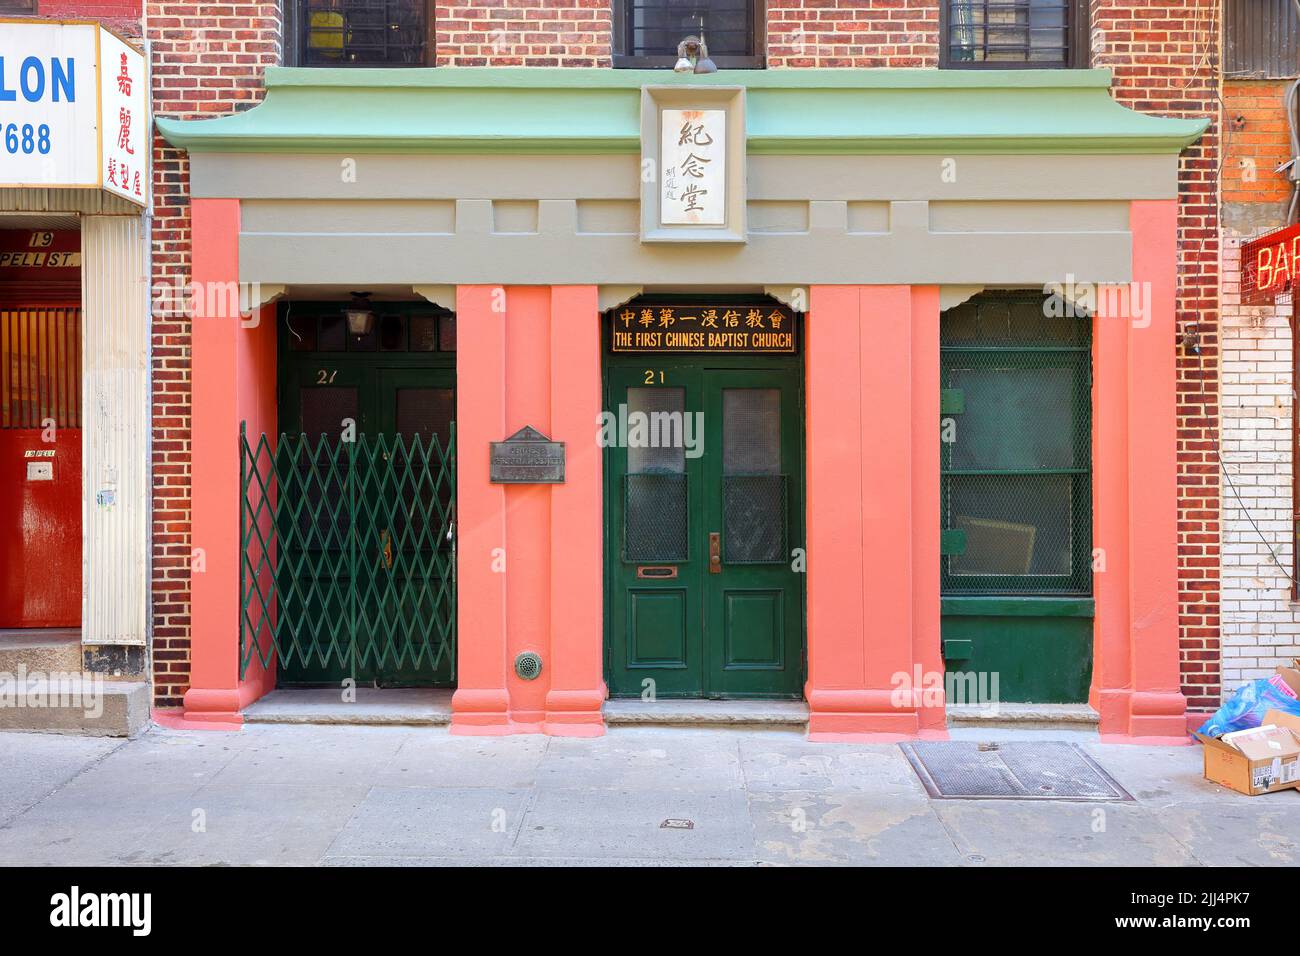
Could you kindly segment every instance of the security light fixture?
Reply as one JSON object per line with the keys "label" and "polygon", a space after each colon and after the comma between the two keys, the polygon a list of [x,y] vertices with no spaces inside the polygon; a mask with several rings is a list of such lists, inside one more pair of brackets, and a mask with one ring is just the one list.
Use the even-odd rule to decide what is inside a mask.
{"label": "security light fixture", "polygon": [[717,65],[709,58],[707,46],[702,36],[692,36],[685,37],[678,45],[678,52],[679,58],[674,67],[674,72],[683,73],[707,74],[717,72]]}

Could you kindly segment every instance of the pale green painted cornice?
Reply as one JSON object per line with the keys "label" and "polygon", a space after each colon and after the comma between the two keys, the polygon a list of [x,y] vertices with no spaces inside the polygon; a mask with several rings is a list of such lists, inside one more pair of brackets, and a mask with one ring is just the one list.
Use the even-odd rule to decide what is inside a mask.
{"label": "pale green painted cornice", "polygon": [[656,71],[585,68],[449,68],[429,69],[319,69],[267,68],[265,100],[253,109],[227,117],[185,121],[156,119],[167,142],[192,152],[511,153],[639,153],[641,86],[745,86],[749,152],[776,154],[1043,153],[1175,153],[1201,136],[1209,121],[1150,116],[1127,109],[1111,99],[1109,70],[946,71],[915,69],[792,69],[721,72],[703,77]]}

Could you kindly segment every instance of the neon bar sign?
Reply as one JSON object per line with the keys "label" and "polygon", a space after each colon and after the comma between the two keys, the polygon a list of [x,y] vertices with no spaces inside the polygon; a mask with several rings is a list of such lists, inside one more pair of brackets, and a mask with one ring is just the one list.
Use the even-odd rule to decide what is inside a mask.
{"label": "neon bar sign", "polygon": [[1278,295],[1289,293],[1300,278],[1300,223],[1254,239],[1242,245],[1241,301],[1243,305],[1271,304]]}

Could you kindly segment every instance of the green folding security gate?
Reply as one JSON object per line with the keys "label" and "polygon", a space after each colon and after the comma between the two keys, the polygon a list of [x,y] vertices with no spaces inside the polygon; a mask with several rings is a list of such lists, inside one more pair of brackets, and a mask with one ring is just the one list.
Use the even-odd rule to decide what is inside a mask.
{"label": "green folding security gate", "polygon": [[281,434],[275,444],[264,434],[252,440],[241,425],[241,677],[255,659],[265,666],[276,660],[281,684],[332,684],[346,678],[381,685],[450,685],[455,679],[456,605],[454,518],[455,508],[455,446],[453,425],[444,444],[436,435],[358,434],[353,441],[327,435]]}

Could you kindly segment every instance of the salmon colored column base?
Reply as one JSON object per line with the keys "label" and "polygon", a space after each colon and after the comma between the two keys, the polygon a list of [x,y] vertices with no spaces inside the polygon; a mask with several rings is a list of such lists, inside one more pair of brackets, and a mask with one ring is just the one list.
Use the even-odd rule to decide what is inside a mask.
{"label": "salmon colored column base", "polygon": [[[595,737],[604,733],[602,659],[602,454],[597,442],[601,402],[600,321],[596,288],[461,286],[457,293],[457,448],[458,688],[453,696],[451,733],[467,735],[541,734]],[[497,485],[489,481],[489,443],[503,440],[527,425],[566,445],[566,481],[555,485]],[[525,682],[514,673],[514,659],[526,650],[542,657],[542,674]]]}
{"label": "salmon colored column base", "polygon": [[1094,543],[1100,561],[1093,577],[1096,602],[1093,684],[1089,701],[1100,714],[1099,731],[1103,742],[1188,744],[1186,701],[1180,690],[1177,561],[1176,362],[1176,200],[1132,202],[1130,215],[1133,250],[1133,283],[1115,296],[1099,295],[1094,340]]}
{"label": "salmon colored column base", "polygon": [[927,672],[943,686],[939,646],[939,408],[938,289],[902,286],[821,286],[812,288],[806,335],[808,514],[808,673],[809,739],[822,741],[875,742],[947,737],[942,690],[927,689]]}
{"label": "salmon colored column base", "polygon": [[276,355],[274,307],[266,307],[254,316],[240,315],[238,294],[240,210],[238,200],[196,199],[191,204],[193,293],[191,297],[192,375],[191,460],[192,483],[191,638],[191,686],[184,696],[184,720],[189,724],[236,725],[242,722],[240,710],[275,687],[274,669],[264,670],[256,660],[242,679],[239,672],[240,560],[240,458],[236,453],[241,420],[247,422],[249,434],[276,432]]}

